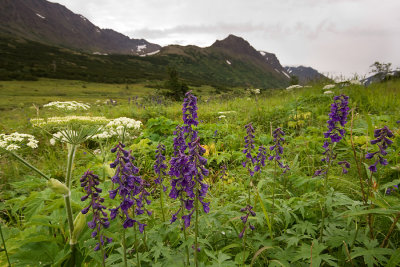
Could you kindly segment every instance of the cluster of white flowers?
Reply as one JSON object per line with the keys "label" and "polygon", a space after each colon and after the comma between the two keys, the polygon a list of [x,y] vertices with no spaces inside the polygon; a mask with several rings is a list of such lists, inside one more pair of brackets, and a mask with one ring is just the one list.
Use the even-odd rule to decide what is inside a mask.
{"label": "cluster of white flowers", "polygon": [[225,115],[221,115],[217,118],[219,119],[226,118],[226,116]]}
{"label": "cluster of white flowers", "polygon": [[20,149],[22,145],[25,145],[32,148],[37,148],[38,146],[38,140],[36,140],[34,136],[29,134],[24,134],[16,132],[15,133],[9,134],[0,134],[0,148],[7,149],[5,150],[11,151]]}
{"label": "cluster of white flowers", "polygon": [[30,120],[33,126],[39,127],[42,126],[47,125],[52,126],[63,125],[74,122],[82,124],[104,124],[110,121],[109,120],[108,118],[102,117],[80,116],[64,116],[62,117],[50,117],[45,120],[46,119],[40,118],[34,118]]}
{"label": "cluster of white flowers", "polygon": [[323,93],[325,94],[333,94],[333,92],[329,90],[328,90]]}
{"label": "cluster of white flowers", "polygon": [[236,111],[222,111],[218,112],[218,114],[225,114],[236,113]]}
{"label": "cluster of white flowers", "polygon": [[139,129],[141,126],[141,121],[136,121],[136,120],[125,117],[121,117],[110,121],[106,126],[107,127],[113,128],[124,127],[128,129]]}
{"label": "cluster of white flowers", "polygon": [[325,85],[323,88],[323,90],[327,90],[335,88],[336,85],[332,84],[327,84],[329,85]]}
{"label": "cluster of white flowers", "polygon": [[260,89],[247,89],[247,92],[251,94],[260,94]]}
{"label": "cluster of white flowers", "polygon": [[352,80],[348,81],[351,83],[349,84],[357,85],[361,85],[361,82],[360,81],[355,79],[356,80]]}
{"label": "cluster of white flowers", "polygon": [[292,85],[288,87],[287,86],[286,90],[290,90],[298,88],[302,88],[304,86],[298,85]]}
{"label": "cluster of white flowers", "polygon": [[80,109],[86,110],[90,108],[90,106],[91,105],[82,103],[75,101],[65,101],[63,102],[59,101],[55,101],[44,105],[43,107],[52,108],[54,108],[64,110],[72,111]]}
{"label": "cluster of white flowers", "polygon": [[[50,144],[54,146],[57,140],[58,141],[63,143],[67,142],[67,140],[64,135],[66,134],[64,133],[63,135],[63,131],[59,131],[59,132],[53,134],[53,138],[50,139]],[[70,131],[69,130],[69,134],[75,134],[74,132]]]}
{"label": "cluster of white flowers", "polygon": [[100,133],[93,136],[92,138],[97,139],[106,139],[110,138],[114,136],[122,136],[124,135],[126,137],[130,136],[129,132],[126,130],[139,130],[142,124],[141,121],[136,121],[136,120],[125,117],[121,117],[110,121],[105,127],[104,131]]}

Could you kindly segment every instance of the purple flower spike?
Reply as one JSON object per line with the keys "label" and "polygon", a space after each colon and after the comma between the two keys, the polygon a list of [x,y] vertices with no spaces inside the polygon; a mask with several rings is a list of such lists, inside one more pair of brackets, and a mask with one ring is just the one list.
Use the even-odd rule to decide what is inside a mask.
{"label": "purple flower spike", "polygon": [[369,166],[369,170],[372,172],[377,172],[377,164],[379,161],[380,165],[384,166],[388,164],[387,160],[383,157],[387,155],[387,153],[386,149],[394,142],[389,138],[394,138],[394,135],[390,129],[386,126],[382,127],[384,128],[376,129],[374,132],[374,136],[376,139],[370,141],[370,143],[378,146],[378,151],[366,154],[366,159],[375,159],[375,162],[371,165]]}
{"label": "purple flower spike", "polygon": [[167,165],[163,162],[165,161],[165,157],[163,154],[165,151],[165,147],[163,144],[159,144],[157,147],[156,154],[156,160],[154,165],[154,169],[155,173],[159,176],[153,181],[157,184],[161,184],[163,188],[164,193],[165,192],[167,188],[163,185],[163,176],[167,175],[166,174],[165,169],[167,169]]}
{"label": "purple flower spike", "polygon": [[290,170],[289,166],[286,164],[285,166],[281,161],[281,154],[282,156],[284,150],[282,146],[282,145],[285,140],[283,137],[285,134],[282,130],[281,128],[278,128],[273,131],[274,143],[274,145],[270,147],[271,152],[272,150],[273,155],[269,156],[269,158],[268,158],[270,161],[275,160],[277,163],[279,167],[283,169],[283,173],[286,173],[286,171]]}
{"label": "purple flower spike", "polygon": [[241,209],[241,212],[245,212],[245,215],[241,217],[242,223],[243,221],[244,226],[240,234],[239,233],[239,238],[243,238],[244,233],[247,228],[247,224],[249,224],[250,229],[253,230],[256,228],[248,222],[248,218],[251,214],[251,216],[256,216],[256,214],[253,210],[253,208],[251,205],[247,205],[247,206]]}
{"label": "purple flower spike", "polygon": [[197,99],[190,91],[186,93],[182,109],[184,126],[176,126],[174,142],[174,156],[170,161],[170,169],[168,173],[171,177],[171,190],[169,196],[174,199],[179,199],[183,206],[172,216],[171,223],[177,221],[179,210],[188,211],[190,213],[181,217],[184,222],[185,227],[189,227],[191,222],[192,215],[194,211],[194,203],[196,196],[203,207],[204,212],[209,213],[209,203],[204,201],[208,190],[208,185],[203,182],[204,176],[207,176],[209,172],[205,167],[207,160],[202,156],[205,152],[205,149],[201,147],[197,131],[193,127],[199,125],[197,111]]}
{"label": "purple flower spike", "polygon": [[117,215],[121,212],[121,217],[124,221],[123,226],[125,228],[133,227],[135,223],[138,224],[139,228],[144,227],[140,222],[131,218],[129,214],[129,209],[132,209],[134,213],[138,215],[143,214],[145,210],[148,214],[152,214],[144,207],[144,203],[150,204],[148,197],[150,194],[146,189],[151,185],[139,176],[137,176],[139,169],[132,162],[136,159],[131,155],[131,151],[124,150],[125,145],[121,143],[114,147],[111,151],[116,154],[116,160],[109,166],[112,168],[116,168],[115,174],[111,179],[114,184],[119,185],[115,190],[109,190],[110,198],[114,199],[118,195],[121,201],[119,206],[113,209],[110,209],[111,213],[110,215],[111,219],[115,219]]}
{"label": "purple flower spike", "polygon": [[[343,138],[346,132],[344,128],[347,122],[347,118],[349,113],[348,101],[349,97],[342,94],[333,98],[334,101],[331,105],[331,110],[329,114],[329,119],[327,122],[327,126],[328,130],[324,134],[325,140],[322,147],[326,150],[322,153],[325,157],[322,160],[323,162],[328,163],[336,157],[332,150],[332,144],[340,142]],[[350,168],[350,164],[346,161],[342,161],[338,163],[342,168],[344,174],[348,172],[347,168]],[[313,177],[323,175],[327,173],[325,168],[316,171]]]}
{"label": "purple flower spike", "polygon": [[258,153],[256,156],[253,156],[253,152],[255,148],[254,141],[255,136],[254,135],[255,130],[254,129],[251,122],[250,124],[245,125],[247,135],[245,137],[245,148],[243,151],[246,157],[246,159],[242,164],[243,167],[248,169],[250,176],[254,176],[255,172],[259,172],[261,171],[261,167],[265,167],[266,153],[267,155],[266,149],[263,145],[259,146]]}
{"label": "purple flower spike", "polygon": [[[347,117],[350,109],[348,106],[348,101],[349,97],[345,95],[340,95],[333,98],[334,102],[331,105],[331,111],[329,114],[329,118],[331,118],[327,121],[328,127],[328,131],[324,133],[324,137],[328,139],[328,140],[324,142],[324,148],[326,149],[325,154],[330,150],[330,144],[339,142],[344,136],[345,132],[344,128],[347,121]],[[330,161],[327,157],[326,162]]]}
{"label": "purple flower spike", "polygon": [[[93,229],[92,236],[93,238],[97,236],[101,231],[102,228],[109,228],[109,222],[107,213],[105,212],[106,208],[102,203],[104,202],[104,198],[101,198],[99,194],[102,190],[96,186],[100,185],[99,184],[99,177],[92,172],[88,170],[84,174],[80,179],[81,185],[84,189],[87,195],[81,198],[82,202],[90,198],[89,206],[88,206],[82,210],[82,214],[87,214],[90,208],[92,208],[93,216],[92,221],[88,222],[88,228]],[[100,238],[103,246],[104,244],[103,239],[104,235],[100,234]],[[99,249],[100,245],[101,244],[97,243],[95,249],[95,251]],[[109,238],[106,238],[108,244],[112,241],[108,242]]]}

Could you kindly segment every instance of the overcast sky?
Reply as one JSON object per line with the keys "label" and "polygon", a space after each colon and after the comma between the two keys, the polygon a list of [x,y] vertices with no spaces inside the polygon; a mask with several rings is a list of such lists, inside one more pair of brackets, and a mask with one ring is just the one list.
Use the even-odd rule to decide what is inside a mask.
{"label": "overcast sky", "polygon": [[241,36],[257,49],[276,54],[282,65],[303,65],[313,67],[325,74],[350,76],[354,74],[364,75],[368,73],[370,65],[376,61],[392,63],[394,67],[400,67],[400,0],[235,0],[117,0],[50,0],[64,5],[72,11],[83,15],[100,28],[111,28],[132,38],[142,38],[161,45],[176,44],[186,45],[192,44],[204,47],[209,46],[217,39],[221,40],[230,34]]}

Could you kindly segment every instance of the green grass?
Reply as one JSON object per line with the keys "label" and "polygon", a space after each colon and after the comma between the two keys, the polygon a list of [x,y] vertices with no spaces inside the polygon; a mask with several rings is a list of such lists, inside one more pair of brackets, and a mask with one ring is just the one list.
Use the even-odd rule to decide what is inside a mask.
{"label": "green grass", "polygon": [[[350,266],[343,240],[348,247],[354,266],[397,266],[388,264],[390,257],[393,263],[399,254],[400,236],[399,223],[392,234],[386,249],[379,248],[396,214],[400,212],[399,194],[385,195],[384,185],[400,178],[400,126],[396,123],[400,118],[400,81],[390,81],[366,87],[354,85],[333,89],[335,95],[344,94],[349,96],[349,106],[354,109],[353,133],[355,137],[357,158],[363,159],[367,166],[373,162],[364,159],[366,153],[378,149],[366,141],[373,136],[373,130],[387,125],[394,133],[393,143],[388,150],[388,166],[379,166],[379,172],[374,175],[377,182],[376,189],[371,191],[372,211],[367,211],[361,202],[360,185],[349,137],[350,121],[346,126],[347,135],[335,148],[337,160],[348,160],[352,166],[345,175],[337,164],[332,165],[328,187],[328,194],[324,196],[323,177],[313,177],[314,172],[322,166],[324,134],[333,96],[324,94],[320,84],[294,91],[278,90],[265,90],[259,95],[246,95],[243,89],[237,88],[232,92],[216,95],[212,87],[192,87],[198,97],[199,133],[201,144],[206,146],[209,174],[206,180],[211,187],[206,201],[212,202],[210,214],[202,213],[200,220],[201,250],[199,257],[201,263],[217,266],[241,266],[244,242],[249,255],[245,263],[249,266],[254,256],[254,266],[310,266],[311,260],[315,266],[325,261],[325,266]],[[152,100],[156,90],[146,87],[146,83],[130,84],[131,95],[139,96],[137,101],[128,105],[126,95],[118,95],[126,87],[73,81],[44,79],[36,82],[1,82],[2,103],[0,131],[9,133],[15,131],[34,134],[40,141],[40,147],[32,152],[23,152],[24,157],[51,176],[64,181],[66,150],[63,145],[49,146],[49,134],[30,125],[29,118],[36,117],[36,111],[30,104],[35,103],[40,107],[39,116],[53,116],[61,113],[44,109],[41,105],[54,100],[77,100],[94,104],[88,111],[64,113],[69,114],[99,116],[114,118],[125,116],[143,121],[142,135],[126,144],[132,151],[141,176],[150,180],[154,179],[154,152],[159,141],[166,145],[168,160],[173,154],[173,132],[176,125],[182,123],[182,103],[164,100],[159,105]],[[66,228],[49,224],[48,221],[66,222],[61,198],[49,192],[33,173],[8,156],[0,157],[1,195],[0,209],[12,260],[39,262],[34,255],[46,255],[46,263],[51,264],[65,252]],[[272,178],[275,172],[273,163],[269,162],[253,180],[262,200],[252,196],[251,202],[257,214],[249,219],[257,228],[243,240],[237,237],[242,228],[240,208],[246,205],[249,180],[248,171],[242,167],[245,130],[243,126],[250,122],[254,124],[256,149],[261,144],[268,148],[272,143],[271,129],[281,127],[286,132],[283,159],[292,168],[286,175],[277,175],[275,184]],[[140,234],[139,251],[143,267],[157,262],[166,266],[183,262],[179,255],[184,255],[183,235],[178,224],[161,223],[158,193],[152,196],[153,218],[146,219],[146,242]],[[103,159],[91,153],[99,146],[93,142],[88,142],[79,147],[75,160],[73,200],[75,216],[84,205],[79,199],[82,193],[77,180],[88,168],[103,174]],[[98,265],[99,253],[92,250],[95,242],[87,228],[80,238],[79,247],[90,267]],[[108,264],[121,258],[120,251],[120,228],[114,220],[106,233],[114,239]],[[374,238],[370,238],[364,213],[377,212],[373,216]],[[321,208],[326,202],[327,214],[322,242],[319,241],[322,212]],[[120,102],[116,105],[95,105],[95,100],[108,98],[112,96]],[[167,217],[177,210],[179,203],[166,199]],[[23,105],[17,106],[4,102],[7,95],[19,98]],[[269,230],[260,200],[271,221],[274,240],[269,235]],[[101,185],[105,193],[111,188],[108,169],[105,169],[106,182]],[[220,180],[220,167],[227,164],[228,174],[225,181]],[[275,191],[275,215],[271,216],[273,187]],[[129,247],[133,247],[133,232],[128,232]],[[106,152],[106,166],[115,156]],[[53,91],[57,85],[57,92],[68,94],[61,99]],[[360,170],[365,181],[368,173],[364,167]],[[220,112],[235,111],[220,119]],[[108,152],[116,139],[105,145]],[[191,241],[195,232],[190,228],[188,234]],[[116,205],[105,195],[107,205]],[[29,94],[32,88],[40,88],[40,91]],[[128,256],[134,263],[136,256],[132,254]],[[30,240],[29,244],[22,244],[21,240]],[[0,255],[0,263],[4,263],[4,255]],[[103,98],[101,94],[106,92],[111,95]],[[91,93],[90,97],[84,94],[83,90]],[[170,189],[168,177],[165,185]]]}

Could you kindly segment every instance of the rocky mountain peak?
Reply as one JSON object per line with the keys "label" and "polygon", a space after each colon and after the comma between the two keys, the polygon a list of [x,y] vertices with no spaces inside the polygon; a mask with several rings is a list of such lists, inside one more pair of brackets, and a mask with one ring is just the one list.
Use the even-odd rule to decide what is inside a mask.
{"label": "rocky mountain peak", "polygon": [[249,42],[242,38],[231,34],[229,36],[222,40],[218,40],[210,47],[221,48],[227,50],[236,54],[243,54],[252,56],[257,57],[259,57],[259,54],[256,49],[253,48],[249,43]]}

